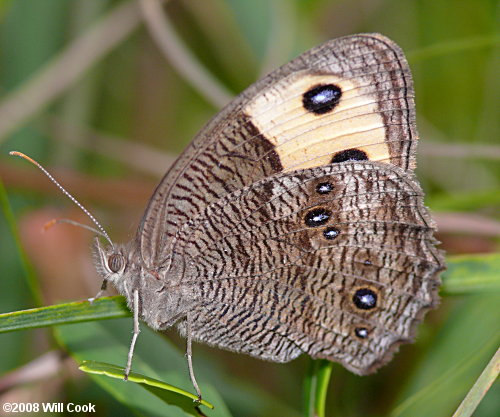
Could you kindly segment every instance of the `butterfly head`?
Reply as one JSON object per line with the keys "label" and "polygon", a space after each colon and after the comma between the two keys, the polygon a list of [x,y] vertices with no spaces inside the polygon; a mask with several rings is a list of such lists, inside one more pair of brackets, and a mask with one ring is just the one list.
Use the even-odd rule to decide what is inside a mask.
{"label": "butterfly head", "polygon": [[96,269],[103,279],[112,283],[119,289],[128,276],[134,273],[134,265],[131,261],[129,248],[125,245],[111,245],[104,247],[100,242],[98,238],[96,238],[95,250],[94,252]]}

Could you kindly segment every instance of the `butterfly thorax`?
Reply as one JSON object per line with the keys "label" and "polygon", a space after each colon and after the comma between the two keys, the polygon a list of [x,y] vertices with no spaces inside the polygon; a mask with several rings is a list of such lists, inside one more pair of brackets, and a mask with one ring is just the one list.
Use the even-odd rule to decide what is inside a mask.
{"label": "butterfly thorax", "polygon": [[134,240],[126,245],[115,245],[103,248],[97,240],[95,255],[95,261],[96,269],[103,279],[113,284],[117,291],[126,298],[128,305],[132,308],[134,290],[139,292],[139,314],[142,320],[155,329],[166,329],[185,317],[188,310],[192,307],[189,301],[190,297],[180,284],[181,271],[177,271],[179,264],[157,267],[149,267],[143,262]]}

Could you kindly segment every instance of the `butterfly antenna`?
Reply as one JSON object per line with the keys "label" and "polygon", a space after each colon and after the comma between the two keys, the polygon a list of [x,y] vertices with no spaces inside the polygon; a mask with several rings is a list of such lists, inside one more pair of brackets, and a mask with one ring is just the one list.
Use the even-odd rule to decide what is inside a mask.
{"label": "butterfly antenna", "polygon": [[[112,247],[114,246],[106,231],[104,229],[94,216],[75,198],[40,164],[35,160],[20,152],[16,151],[12,151],[8,153],[13,156],[18,156],[28,161],[39,168],[60,190],[64,194],[86,214],[99,229],[98,233],[102,236],[109,242]],[[66,223],[77,224],[77,222],[65,221]],[[97,232],[94,228],[89,230],[94,230]]]}
{"label": "butterfly antenna", "polygon": [[43,229],[45,231],[57,224],[61,224],[65,223],[68,224],[88,230],[105,238],[107,237],[99,230],[93,227],[73,220],[64,218],[59,218],[57,219],[51,219],[51,220],[44,224]]}

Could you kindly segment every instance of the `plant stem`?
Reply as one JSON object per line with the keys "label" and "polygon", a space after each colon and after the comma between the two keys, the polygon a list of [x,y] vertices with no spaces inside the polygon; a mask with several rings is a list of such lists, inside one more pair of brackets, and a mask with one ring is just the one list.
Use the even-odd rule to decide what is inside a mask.
{"label": "plant stem", "polygon": [[333,363],[326,360],[314,360],[310,359],[310,366],[304,383],[305,405],[305,417],[325,417],[326,401],[327,394]]}
{"label": "plant stem", "polygon": [[498,377],[500,370],[500,347],[481,374],[456,411],[453,417],[468,417],[472,415],[481,401]]}

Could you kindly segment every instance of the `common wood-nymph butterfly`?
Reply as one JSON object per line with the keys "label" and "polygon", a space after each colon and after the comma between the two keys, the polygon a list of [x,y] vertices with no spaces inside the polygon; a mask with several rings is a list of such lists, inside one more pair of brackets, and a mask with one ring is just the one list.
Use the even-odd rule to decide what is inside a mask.
{"label": "common wood-nymph butterfly", "polygon": [[199,395],[191,364],[191,340],[273,361],[288,362],[303,353],[338,362],[356,374],[369,374],[388,362],[399,345],[411,341],[424,314],[438,303],[439,272],[444,269],[443,253],[435,248],[434,224],[423,202],[423,193],[414,174],[417,139],[411,72],[400,47],[379,34],[362,34],[331,40],[305,53],[249,87],[212,119],[176,161],[157,187],[147,207],[134,240],[126,245],[97,246],[97,268],[105,282],[111,282],[126,298],[135,318],[135,331],[126,372],[130,371],[133,348],[138,332],[139,318],[158,331],[176,325],[187,338],[190,375]]}

